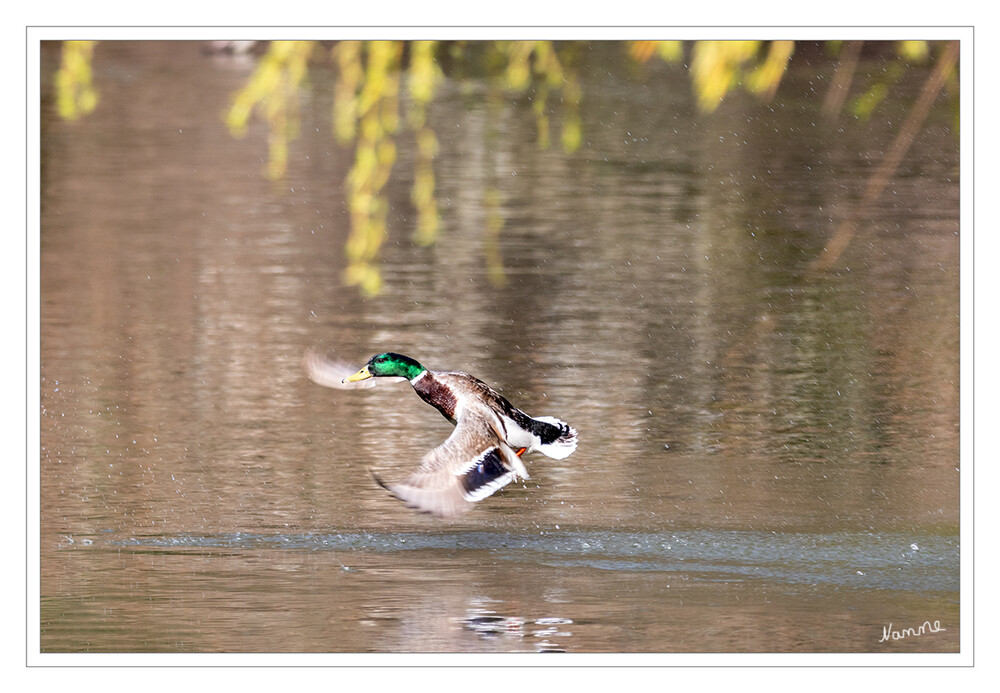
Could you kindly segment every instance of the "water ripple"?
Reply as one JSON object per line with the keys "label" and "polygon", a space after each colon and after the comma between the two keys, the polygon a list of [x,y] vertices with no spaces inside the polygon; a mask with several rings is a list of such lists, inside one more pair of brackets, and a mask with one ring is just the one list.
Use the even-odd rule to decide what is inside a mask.
{"label": "water ripple", "polygon": [[417,533],[382,533],[370,532],[266,534],[255,533],[191,534],[140,536],[106,541],[109,546],[168,549],[281,549],[303,551],[355,551],[384,553],[422,551],[455,552],[484,551],[501,560],[533,562],[542,565],[629,572],[663,571],[685,573],[702,580],[761,579],[796,584],[833,584],[848,587],[929,591],[958,591],[959,542],[957,537],[895,533],[782,533],[707,531],[651,532],[571,531],[540,534],[513,534],[493,532]]}

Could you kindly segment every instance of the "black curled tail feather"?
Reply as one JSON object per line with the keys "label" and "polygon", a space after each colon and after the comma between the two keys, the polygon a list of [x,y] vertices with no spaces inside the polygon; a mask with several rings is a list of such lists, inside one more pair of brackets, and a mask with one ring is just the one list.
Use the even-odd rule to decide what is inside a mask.
{"label": "black curled tail feather", "polygon": [[545,445],[553,443],[562,438],[566,437],[572,430],[570,426],[564,422],[560,421],[552,423],[543,420],[531,419],[532,425],[531,432],[539,438],[541,444]]}
{"label": "black curled tail feather", "polygon": [[578,432],[565,422],[555,418],[542,416],[533,420],[545,428],[533,429],[533,433],[539,437],[540,443],[537,448],[543,454],[556,459],[562,459],[573,453],[577,446]]}
{"label": "black curled tail feather", "polygon": [[541,445],[550,444],[569,434],[572,430],[568,424],[552,417],[543,417],[533,418],[513,407],[509,413],[516,424],[539,439]]}

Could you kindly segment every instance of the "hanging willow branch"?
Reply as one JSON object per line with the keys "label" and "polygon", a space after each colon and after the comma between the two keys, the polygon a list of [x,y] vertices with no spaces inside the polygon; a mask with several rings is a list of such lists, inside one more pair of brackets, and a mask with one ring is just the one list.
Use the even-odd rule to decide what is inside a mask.
{"label": "hanging willow branch", "polygon": [[914,141],[929,113],[932,105],[957,63],[959,52],[959,42],[948,42],[939,58],[933,71],[926,81],[921,92],[887,153],[868,181],[863,197],[851,213],[841,223],[821,253],[813,262],[810,269],[823,272],[832,267],[857,233],[858,222],[869,213],[872,205],[880,195],[898,167],[902,159]]}

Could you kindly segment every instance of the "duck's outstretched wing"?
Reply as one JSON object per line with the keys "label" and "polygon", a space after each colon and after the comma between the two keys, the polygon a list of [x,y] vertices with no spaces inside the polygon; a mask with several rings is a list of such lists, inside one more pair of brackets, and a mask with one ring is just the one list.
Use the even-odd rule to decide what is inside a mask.
{"label": "duck's outstretched wing", "polygon": [[401,483],[385,482],[372,472],[377,482],[396,497],[415,509],[444,518],[454,517],[468,510],[473,503],[487,497],[517,478],[527,478],[526,470],[517,455],[497,434],[493,422],[480,413],[467,411],[461,415],[451,436],[442,444],[425,455],[418,469]]}
{"label": "duck's outstretched wing", "polygon": [[345,382],[345,378],[357,372],[358,368],[354,367],[343,361],[331,358],[313,349],[307,349],[303,357],[302,364],[310,379],[317,384],[327,387],[338,389],[365,389],[374,387],[381,382],[399,382],[406,379],[394,377],[369,378],[353,382]]}

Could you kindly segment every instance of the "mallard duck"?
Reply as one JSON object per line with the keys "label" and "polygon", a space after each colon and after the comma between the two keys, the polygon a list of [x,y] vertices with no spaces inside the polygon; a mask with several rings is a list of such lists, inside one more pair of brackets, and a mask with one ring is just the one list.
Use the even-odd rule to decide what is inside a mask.
{"label": "mallard duck", "polygon": [[408,380],[417,394],[444,415],[456,427],[446,441],[423,456],[418,469],[400,483],[387,483],[373,473],[376,482],[410,507],[445,518],[456,516],[516,479],[530,478],[520,458],[524,453],[537,451],[555,459],[565,458],[577,448],[577,432],[565,422],[549,416],[532,417],[515,407],[505,398],[482,381],[464,372],[439,372],[429,370],[412,358],[392,352],[375,355],[358,372],[315,352],[307,351],[304,362],[309,377],[319,385],[344,389],[373,387],[379,382]]}

